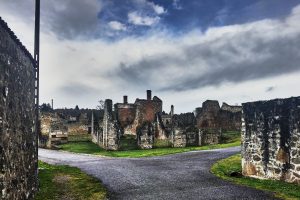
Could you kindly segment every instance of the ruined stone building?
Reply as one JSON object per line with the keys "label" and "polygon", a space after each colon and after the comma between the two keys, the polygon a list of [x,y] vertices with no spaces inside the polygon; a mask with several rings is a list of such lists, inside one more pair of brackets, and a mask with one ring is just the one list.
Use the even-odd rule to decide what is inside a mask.
{"label": "ruined stone building", "polygon": [[286,99],[278,99],[267,101],[261,101],[243,104],[242,142],[242,163],[243,175],[258,178],[266,178],[286,181],[291,182],[300,183],[300,97],[294,97]]}
{"label": "ruined stone building", "polygon": [[3,20],[0,17],[0,199],[33,199],[37,189],[37,164],[38,160],[37,153],[37,135],[34,128],[35,126],[35,66],[34,61],[31,55],[21,43]]}
{"label": "ruined stone building", "polygon": [[54,145],[65,143],[68,141],[68,135],[82,135],[91,133],[94,129],[94,121],[99,121],[100,115],[103,119],[103,111],[94,109],[70,109],[64,108],[66,109],[56,109],[48,111],[41,111],[40,117],[41,125],[41,134],[39,138],[39,147],[46,147],[50,148]]}
{"label": "ruined stone building", "polygon": [[[106,100],[103,118],[100,119],[98,131],[93,134],[93,141],[103,148],[110,150],[116,150],[120,148],[120,138],[124,135],[131,135],[136,136],[136,140],[139,147],[143,149],[153,148],[154,140],[166,140],[174,147],[197,146],[208,144],[216,144],[220,142],[221,133],[222,129],[227,130],[240,130],[240,125],[241,109],[238,107],[233,107],[225,104],[221,109],[217,101],[210,101],[204,102],[202,108],[197,108],[197,114],[192,113],[174,114],[174,106],[171,106],[171,110],[168,114],[162,111],[162,100],[156,96],[152,97],[151,91],[147,90],[147,99],[138,99],[133,103],[128,103],[128,96],[123,96],[123,103],[117,103],[113,106],[112,100]],[[228,120],[224,118],[229,117],[231,118]]]}

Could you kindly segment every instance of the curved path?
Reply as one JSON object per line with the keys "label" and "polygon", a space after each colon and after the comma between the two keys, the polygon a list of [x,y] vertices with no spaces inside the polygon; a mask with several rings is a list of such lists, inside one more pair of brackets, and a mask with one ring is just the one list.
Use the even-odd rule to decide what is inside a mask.
{"label": "curved path", "polygon": [[190,152],[159,157],[137,158],[111,158],[55,151],[51,150],[39,149],[39,159],[51,164],[64,164],[77,167],[89,174],[100,179],[110,192],[110,199],[126,199],[130,200],[137,199],[156,199],[154,200],[163,199],[225,199],[229,200],[234,199],[265,199],[275,199],[272,194],[242,186],[240,186],[221,180],[213,175],[209,172],[211,165],[218,160],[234,154],[240,151],[240,147],[234,147],[225,149],[202,151]]}

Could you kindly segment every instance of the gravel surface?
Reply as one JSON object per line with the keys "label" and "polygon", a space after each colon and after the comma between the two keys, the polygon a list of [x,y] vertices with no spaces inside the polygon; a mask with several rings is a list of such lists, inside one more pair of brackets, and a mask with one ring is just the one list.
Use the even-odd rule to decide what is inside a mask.
{"label": "gravel surface", "polygon": [[261,199],[265,200],[270,199],[275,199],[272,194],[242,186],[240,186],[224,181],[216,177],[209,172],[211,165],[218,160],[240,152],[240,147],[234,147],[225,149],[190,152],[158,157],[138,158],[112,158],[65,152],[51,150],[39,149],[39,159],[50,164],[65,164],[77,167],[89,174],[101,180],[110,192],[110,199],[129,199],[127,200],[140,199],[144,200],[149,199],[170,199],[174,200],[179,199],[229,199],[227,200],[236,199]]}

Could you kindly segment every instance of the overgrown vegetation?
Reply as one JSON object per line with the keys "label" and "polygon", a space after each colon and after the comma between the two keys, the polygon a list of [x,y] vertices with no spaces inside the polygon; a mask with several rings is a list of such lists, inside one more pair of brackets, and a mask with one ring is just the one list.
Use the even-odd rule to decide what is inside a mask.
{"label": "overgrown vegetation", "polygon": [[[121,139],[121,151],[106,151],[90,141],[78,141],[70,142],[66,144],[60,145],[61,150],[68,151],[76,153],[83,153],[87,154],[100,155],[112,157],[141,157],[160,156],[165,155],[185,152],[199,150],[205,150],[223,148],[231,147],[240,145],[240,133],[236,132],[231,132],[226,138],[228,139],[223,139],[223,144],[212,145],[197,147],[191,147],[179,148],[165,147],[165,145],[170,145],[163,141],[159,141],[160,143],[153,144],[155,148],[147,150],[137,150],[135,138],[134,136],[129,136]],[[224,133],[223,137],[228,134]]]}
{"label": "overgrown vegetation", "polygon": [[234,177],[230,175],[234,174],[241,174],[242,170],[241,165],[241,156],[242,155],[238,154],[219,161],[212,166],[211,172],[217,176],[223,179],[234,182],[238,184],[244,185],[258,189],[274,192],[276,197],[285,199],[292,200],[300,199],[300,186],[295,184],[272,180],[263,180],[251,178],[240,176]]}
{"label": "overgrown vegetation", "polygon": [[172,145],[172,144],[169,140],[165,139],[167,140],[159,139],[158,139],[154,140],[154,142],[153,147],[156,148],[164,148],[171,147]]}
{"label": "overgrown vegetation", "polygon": [[120,140],[120,150],[133,150],[138,149],[136,137],[133,135],[125,135],[121,137]]}
{"label": "overgrown vegetation", "polygon": [[39,161],[39,191],[36,196],[35,200],[62,200],[66,199],[71,200],[82,200],[107,199],[107,191],[98,180],[84,173],[77,168],[66,166],[50,165],[43,162]]}

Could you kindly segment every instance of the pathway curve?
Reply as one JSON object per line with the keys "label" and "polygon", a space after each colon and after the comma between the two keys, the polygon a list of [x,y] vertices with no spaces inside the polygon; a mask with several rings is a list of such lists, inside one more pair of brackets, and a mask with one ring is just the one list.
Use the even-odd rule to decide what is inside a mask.
{"label": "pathway curve", "polygon": [[218,160],[240,152],[240,147],[234,147],[225,149],[202,151],[190,152],[170,155],[157,157],[139,158],[111,158],[81,154],[70,153],[51,150],[39,149],[39,159],[51,164],[64,164],[77,167],[89,174],[101,180],[111,193],[110,199],[129,199],[127,200],[139,199],[143,200],[150,199],[172,199],[170,200],[183,199],[187,200],[194,199],[224,199],[228,200],[235,199],[252,199],[275,199],[272,194],[246,187],[233,184],[222,180],[216,177],[209,172],[211,165]]}

